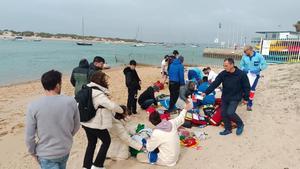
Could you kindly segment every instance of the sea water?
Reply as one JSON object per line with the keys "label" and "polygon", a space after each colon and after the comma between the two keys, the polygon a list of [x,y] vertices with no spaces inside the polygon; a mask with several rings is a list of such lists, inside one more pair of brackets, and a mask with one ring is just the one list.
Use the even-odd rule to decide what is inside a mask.
{"label": "sea water", "polygon": [[45,40],[37,42],[26,40],[17,41],[7,40],[0,40],[0,85],[5,85],[39,79],[42,74],[47,71],[53,69],[59,70],[65,75],[69,75],[74,67],[78,66],[80,59],[87,58],[91,63],[95,55],[96,56],[102,56],[110,66],[117,66],[123,64],[127,64],[129,60],[134,59],[139,63],[154,65],[159,66],[164,56],[172,53],[173,50],[178,50],[180,54],[184,56],[184,62],[188,64],[221,64],[220,59],[204,58],[202,55],[203,49],[207,46],[203,44],[198,47],[187,45],[178,45],[168,46],[147,44],[143,47],[136,47],[132,44],[93,43],[93,46],[78,46],[74,41],[47,41]]}

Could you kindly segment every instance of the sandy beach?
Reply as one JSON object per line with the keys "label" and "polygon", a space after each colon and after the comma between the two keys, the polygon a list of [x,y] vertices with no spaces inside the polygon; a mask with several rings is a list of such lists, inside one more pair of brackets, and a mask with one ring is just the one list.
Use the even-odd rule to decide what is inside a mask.
{"label": "sandy beach", "polygon": [[[263,76],[260,80],[257,90],[252,112],[247,112],[245,106],[238,107],[238,113],[245,122],[245,132],[239,137],[234,134],[225,137],[218,134],[222,127],[217,127],[209,126],[203,129],[197,128],[192,129],[204,131],[208,134],[209,138],[200,142],[201,149],[197,150],[192,148],[181,148],[181,154],[177,165],[170,168],[179,169],[233,169],[300,169],[300,99],[299,95],[300,91],[300,64],[283,64],[281,65],[270,65],[268,69],[263,72]],[[40,81],[34,81],[15,85],[0,87],[0,169],[31,169],[38,168],[37,164],[27,153],[24,138],[24,125],[25,114],[28,103],[44,94]],[[105,70],[109,76],[110,88],[113,100],[121,104],[126,104],[127,92],[124,82],[123,67],[108,70]],[[83,158],[87,140],[84,132],[81,128],[79,132],[75,137],[73,146],[67,168],[74,169],[81,169]],[[122,168],[141,169],[153,169],[168,168],[159,166],[138,163],[133,157],[128,160],[122,161],[117,161],[108,160],[104,163],[107,169],[118,169]],[[142,80],[142,91],[156,81],[160,79],[160,69],[155,67],[138,67],[137,70]],[[147,120],[147,114],[139,109],[139,114],[133,116],[129,122],[133,124],[144,123],[150,126]],[[63,76],[63,87],[62,92],[66,95],[73,95],[73,88],[69,81],[69,76]],[[168,95],[168,90],[166,89],[160,92]]]}

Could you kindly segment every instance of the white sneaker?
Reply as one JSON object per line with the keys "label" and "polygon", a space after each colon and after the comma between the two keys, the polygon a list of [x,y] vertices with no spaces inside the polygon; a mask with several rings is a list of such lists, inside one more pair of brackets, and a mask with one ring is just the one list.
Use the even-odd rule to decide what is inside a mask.
{"label": "white sneaker", "polygon": [[92,166],[91,169],[105,169],[105,167],[100,167]]}

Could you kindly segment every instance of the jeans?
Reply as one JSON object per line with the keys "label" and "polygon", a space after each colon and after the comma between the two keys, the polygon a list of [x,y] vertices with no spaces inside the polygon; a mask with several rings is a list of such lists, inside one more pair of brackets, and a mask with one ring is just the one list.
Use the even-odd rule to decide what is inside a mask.
{"label": "jeans", "polygon": [[153,99],[147,99],[149,100],[145,100],[141,105],[141,108],[145,110],[146,109],[154,103],[155,103],[155,100]]}
{"label": "jeans", "polygon": [[[85,154],[84,158],[83,167],[89,169],[90,169],[92,165],[96,166],[97,167],[103,167],[105,159],[106,159],[107,152],[109,148],[111,141],[111,139],[109,133],[107,129],[102,130],[98,129],[94,129],[83,126],[84,129],[86,133],[88,141],[88,143]],[[102,141],[102,145],[101,146],[94,162],[93,164],[93,160],[94,152],[96,147],[98,137]]]}
{"label": "jeans", "polygon": [[131,115],[131,113],[136,113],[137,105],[137,96],[138,90],[136,89],[132,89],[128,88],[128,94],[127,105],[127,109],[129,110],[128,114]]}
{"label": "jeans", "polygon": [[231,121],[235,122],[237,125],[239,127],[243,125],[243,122],[240,117],[236,114],[236,110],[239,103],[238,101],[226,101],[222,100],[221,111],[222,109],[221,115],[222,113],[222,119],[224,123],[225,129],[230,131],[232,130]]}
{"label": "jeans", "polygon": [[38,158],[39,163],[41,167],[41,169],[66,169],[67,159],[68,161],[69,155],[67,155],[65,156],[60,158],[54,159],[48,159]]}
{"label": "jeans", "polygon": [[174,110],[174,107],[178,99],[180,90],[180,84],[178,82],[174,82],[170,81],[169,85],[170,97],[170,104],[168,110],[170,112]]}

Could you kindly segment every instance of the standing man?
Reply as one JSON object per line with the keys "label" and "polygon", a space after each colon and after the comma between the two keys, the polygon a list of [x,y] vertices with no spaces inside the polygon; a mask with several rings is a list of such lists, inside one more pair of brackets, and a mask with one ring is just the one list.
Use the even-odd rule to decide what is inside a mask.
{"label": "standing man", "polygon": [[126,67],[123,71],[123,72],[125,76],[126,87],[128,88],[128,98],[127,103],[128,113],[130,116],[133,112],[133,114],[137,114],[137,110],[136,112],[137,106],[137,96],[138,90],[141,90],[141,81],[135,69],[137,64],[135,60],[131,60],[128,67]]}
{"label": "standing man", "polygon": [[169,69],[169,73],[168,71],[169,77],[169,86],[170,98],[170,102],[168,110],[168,112],[173,112],[174,110],[175,105],[178,99],[180,90],[180,86],[181,86],[185,85],[184,76],[184,70],[183,61],[183,57],[176,59],[170,64]]}
{"label": "standing man", "polygon": [[90,78],[95,71],[99,71],[103,70],[105,62],[105,59],[103,57],[99,56],[95,56],[93,61],[90,65],[89,70],[88,82],[90,82]]}
{"label": "standing man", "polygon": [[75,95],[76,95],[78,91],[82,88],[82,86],[87,84],[89,80],[88,78],[89,72],[89,64],[87,60],[88,59],[82,59],[81,61],[80,59],[79,66],[75,68],[74,68],[71,75],[71,80],[70,78],[71,83],[75,89]]}
{"label": "standing man", "polygon": [[258,83],[258,81],[260,77],[260,72],[268,67],[265,60],[263,56],[260,54],[254,51],[252,46],[245,46],[244,49],[244,54],[240,62],[240,66],[241,70],[245,72],[245,73],[249,73],[255,76],[255,78],[252,84],[249,85],[251,85],[251,89],[250,94],[249,101],[247,105],[247,111],[252,111],[253,101],[256,87]]}
{"label": "standing man", "polygon": [[241,119],[236,113],[237,106],[243,97],[245,104],[249,99],[250,85],[246,74],[235,66],[233,58],[228,58],[224,60],[224,68],[225,70],[220,73],[216,78],[216,79],[208,88],[202,95],[204,97],[212,92],[222,83],[223,87],[223,90],[221,98],[222,100],[221,108],[222,112],[222,119],[224,123],[225,129],[224,131],[220,132],[220,135],[227,135],[232,133],[231,121],[234,121],[237,125],[236,135],[241,135],[243,131],[244,127],[243,121]]}
{"label": "standing man", "polygon": [[62,77],[62,73],[52,70],[43,74],[41,80],[46,95],[33,102],[29,106],[26,115],[26,144],[29,152],[40,165],[42,169],[65,169],[73,141],[73,137],[80,128],[80,120],[79,111],[75,99],[72,97],[60,95],[61,91]]}

